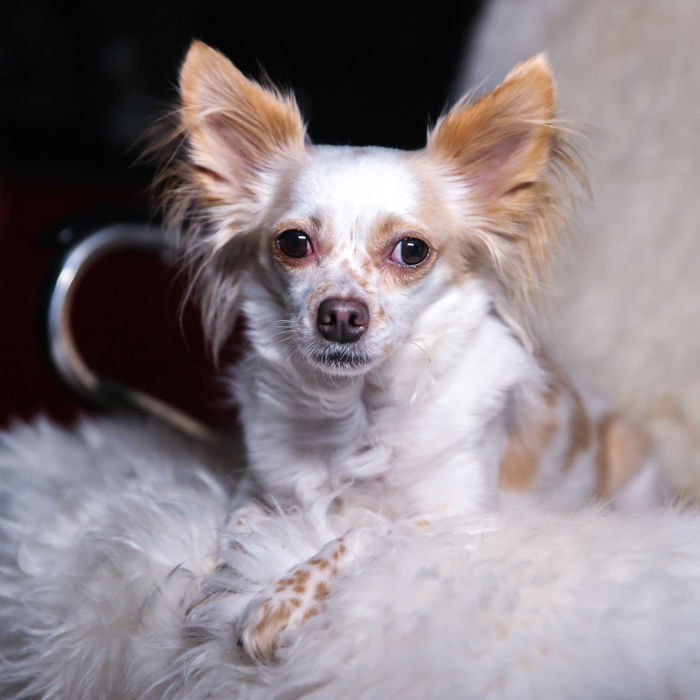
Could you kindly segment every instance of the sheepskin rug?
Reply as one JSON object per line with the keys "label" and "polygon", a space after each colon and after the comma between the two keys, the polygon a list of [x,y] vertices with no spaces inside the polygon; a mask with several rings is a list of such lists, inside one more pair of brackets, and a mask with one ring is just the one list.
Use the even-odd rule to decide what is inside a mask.
{"label": "sheepskin rug", "polygon": [[[16,428],[0,437],[0,696],[59,698],[518,698],[696,698],[700,687],[700,517],[678,509],[624,514],[593,507],[571,515],[536,512],[503,513],[491,518],[444,521],[422,534],[407,534],[379,521],[366,527],[373,544],[328,596],[322,612],[282,638],[276,660],[266,664],[251,662],[237,648],[236,618],[258,590],[334,536],[335,525],[323,506],[308,514],[271,512],[242,533],[227,532],[226,518],[235,481],[217,459],[160,427],[98,420],[66,432],[45,422]],[[228,592],[184,619],[188,606],[214,583]],[[216,570],[221,559],[231,566]]]}

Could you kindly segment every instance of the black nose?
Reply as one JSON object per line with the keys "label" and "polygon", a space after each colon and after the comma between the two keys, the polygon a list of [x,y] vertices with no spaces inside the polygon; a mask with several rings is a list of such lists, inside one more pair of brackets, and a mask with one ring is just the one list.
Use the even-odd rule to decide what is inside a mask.
{"label": "black nose", "polygon": [[363,335],[369,323],[370,316],[368,306],[359,300],[330,298],[323,301],[319,307],[317,317],[317,326],[322,336],[329,340],[340,343],[350,343],[355,342]]}

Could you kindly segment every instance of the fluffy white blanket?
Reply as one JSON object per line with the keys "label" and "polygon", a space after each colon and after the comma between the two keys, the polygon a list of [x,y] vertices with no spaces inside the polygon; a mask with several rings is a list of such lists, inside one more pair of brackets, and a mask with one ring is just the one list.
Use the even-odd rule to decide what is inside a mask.
{"label": "fluffy white blanket", "polygon": [[[571,515],[535,512],[504,514],[493,520],[445,521],[421,536],[377,529],[380,545],[331,591],[322,613],[286,637],[275,662],[262,666],[242,658],[236,646],[235,615],[253,594],[285,568],[314,552],[333,529],[323,516],[272,514],[223,554],[233,569],[215,573],[231,484],[214,474],[210,457],[159,428],[97,421],[69,433],[44,423],[15,429],[0,439],[0,696],[63,698],[470,698],[695,698],[700,682],[700,517],[676,509],[644,514],[616,514],[593,508]],[[184,611],[211,577],[230,577],[222,605],[205,606],[185,626]]]}

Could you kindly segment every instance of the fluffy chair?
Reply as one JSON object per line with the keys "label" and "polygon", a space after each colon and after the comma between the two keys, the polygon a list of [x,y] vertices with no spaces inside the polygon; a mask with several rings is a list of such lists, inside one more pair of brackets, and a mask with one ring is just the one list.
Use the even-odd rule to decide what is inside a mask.
{"label": "fluffy chair", "polygon": [[[494,519],[449,521],[419,536],[388,530],[378,521],[375,536],[382,542],[327,597],[323,611],[285,639],[274,662],[260,666],[241,656],[236,644],[236,617],[257,590],[290,565],[313,553],[334,529],[323,509],[308,515],[271,513],[252,529],[238,534],[227,530],[226,515],[233,482],[215,475],[212,457],[159,428],[112,422],[90,422],[69,433],[45,423],[16,428],[2,437],[0,452],[1,569],[0,592],[0,684],[2,697],[89,698],[462,698],[692,698],[700,685],[700,517],[678,510],[623,515],[592,508],[577,514],[514,513]],[[189,605],[213,582],[228,589],[218,605],[203,606],[185,618]],[[231,566],[216,570],[221,558]]]}

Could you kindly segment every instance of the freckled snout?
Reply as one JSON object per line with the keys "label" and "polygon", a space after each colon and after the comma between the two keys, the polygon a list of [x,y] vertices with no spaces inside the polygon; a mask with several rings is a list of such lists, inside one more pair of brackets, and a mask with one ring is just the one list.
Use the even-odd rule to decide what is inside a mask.
{"label": "freckled snout", "polygon": [[317,317],[317,327],[322,336],[328,340],[344,344],[356,342],[363,334],[368,326],[370,318],[369,310],[366,304],[358,300],[349,299],[327,298],[319,306]]}

